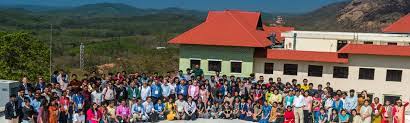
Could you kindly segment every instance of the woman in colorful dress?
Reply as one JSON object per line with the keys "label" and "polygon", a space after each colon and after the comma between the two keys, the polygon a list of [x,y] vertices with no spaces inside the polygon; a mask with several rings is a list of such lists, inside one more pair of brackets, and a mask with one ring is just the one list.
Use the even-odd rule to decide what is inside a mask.
{"label": "woman in colorful dress", "polygon": [[58,121],[58,112],[59,114],[58,108],[56,102],[56,100],[53,100],[48,108],[49,114],[48,122],[51,123],[57,123]]}
{"label": "woman in colorful dress", "polygon": [[400,99],[396,101],[396,105],[393,108],[393,119],[394,123],[405,123],[405,110],[409,103],[410,102],[407,102],[403,104],[402,100]]}
{"label": "woman in colorful dress", "polygon": [[374,98],[374,103],[371,104],[373,114],[372,123],[381,123],[382,119],[381,112],[383,108],[383,105],[379,103],[379,98],[377,97]]}
{"label": "woman in colorful dress", "polygon": [[369,100],[365,100],[364,104],[360,109],[360,114],[362,119],[362,123],[371,123],[371,119],[372,109],[370,105],[369,104]]}
{"label": "woman in colorful dress", "polygon": [[101,115],[98,110],[97,107],[98,109],[98,105],[95,103],[94,102],[92,106],[87,112],[87,119],[88,123],[98,123],[100,119],[100,115]]}
{"label": "woman in colorful dress", "polygon": [[276,122],[277,120],[278,113],[277,110],[278,107],[276,102],[275,101],[272,105],[271,112],[270,113],[269,122]]}
{"label": "woman in colorful dress", "polygon": [[364,105],[365,100],[368,100],[367,91],[362,91],[360,95],[362,95],[358,97],[358,101],[357,110],[358,111],[360,112],[361,110],[359,109],[363,106],[361,105]]}
{"label": "woman in colorful dress", "polygon": [[385,103],[385,107],[384,105],[383,108],[381,112],[382,112],[382,123],[389,123],[393,122],[393,107],[390,102],[390,101],[387,100]]}

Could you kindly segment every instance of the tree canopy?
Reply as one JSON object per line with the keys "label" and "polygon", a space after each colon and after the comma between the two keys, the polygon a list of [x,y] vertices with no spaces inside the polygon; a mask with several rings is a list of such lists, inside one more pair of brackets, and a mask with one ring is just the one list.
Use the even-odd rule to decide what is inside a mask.
{"label": "tree canopy", "polygon": [[40,75],[47,79],[49,78],[49,49],[46,44],[35,38],[31,34],[27,33],[19,32],[0,32],[0,57],[1,55],[0,62],[0,79],[14,80],[18,80],[22,77],[26,75],[29,79],[34,80]]}

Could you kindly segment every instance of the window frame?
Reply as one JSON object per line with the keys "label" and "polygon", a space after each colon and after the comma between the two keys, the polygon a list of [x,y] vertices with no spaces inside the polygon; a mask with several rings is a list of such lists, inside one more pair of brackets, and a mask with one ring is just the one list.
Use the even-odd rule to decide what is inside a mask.
{"label": "window frame", "polygon": [[[323,75],[324,66],[318,65],[308,65],[308,76],[315,77],[322,77]],[[310,71],[313,70],[315,69],[313,68],[317,69],[314,67],[318,67],[319,68],[320,66],[320,70],[318,71]],[[320,72],[320,76],[319,74]]]}
{"label": "window frame", "polygon": [[[237,60],[231,60],[230,63],[230,72],[233,73],[242,73],[242,63],[244,62]],[[240,67],[239,72],[233,71],[233,63],[240,63]]]}
{"label": "window frame", "polygon": [[[402,82],[403,74],[403,70],[399,70],[387,69],[386,72],[386,81],[393,82]],[[399,79],[395,80],[396,79],[391,75],[389,76],[389,71],[391,71],[400,72],[400,76]],[[391,77],[392,77],[394,78],[388,78]]]}
{"label": "window frame", "polygon": [[[386,97],[398,97],[398,99],[401,99],[402,97],[402,95],[388,94],[383,94],[383,102],[386,102]],[[394,103],[398,100],[397,99],[393,101],[389,100],[391,104],[396,104]]]}
{"label": "window frame", "polygon": [[[274,68],[275,64],[270,62],[265,62],[264,65],[264,74],[272,74],[274,73]],[[266,67],[267,69],[267,64],[272,64],[271,71],[268,72],[270,73],[268,73]]]}
{"label": "window frame", "polygon": [[[208,71],[221,72],[222,68],[222,60],[214,59],[209,59],[207,60],[208,62]],[[211,69],[210,65],[211,67],[210,63],[213,62],[219,62],[219,71],[217,70],[211,70]]]}
{"label": "window frame", "polygon": [[[347,66],[348,67],[340,66],[333,66],[333,78],[337,78],[348,79],[349,75],[349,67]],[[345,73],[341,72],[336,74],[336,68],[342,68],[347,70],[347,72]],[[337,71],[341,71],[343,70],[339,70]],[[340,75],[342,76],[339,76]]]}
{"label": "window frame", "polygon": [[[283,64],[283,75],[292,75],[297,76],[298,72],[299,65],[297,64]],[[295,65],[296,66],[296,70],[288,70],[286,69],[288,65],[294,66]],[[290,72],[292,73],[289,73]]]}
{"label": "window frame", "polygon": [[194,68],[194,64],[193,66],[192,61],[199,61],[199,64],[197,65],[201,66],[201,59],[199,58],[192,58],[188,59],[190,60],[190,68],[193,69]]}
{"label": "window frame", "polygon": [[[358,79],[363,80],[374,80],[375,74],[375,68],[359,68],[359,75]],[[372,72],[372,74],[368,73],[362,73],[362,69],[363,70],[371,70]],[[363,71],[364,72],[366,71]],[[368,74],[370,75],[367,75]]]}

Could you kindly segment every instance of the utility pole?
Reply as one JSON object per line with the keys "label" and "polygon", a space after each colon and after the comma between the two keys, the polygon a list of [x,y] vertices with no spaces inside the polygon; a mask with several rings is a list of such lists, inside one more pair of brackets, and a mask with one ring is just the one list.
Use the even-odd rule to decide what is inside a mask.
{"label": "utility pole", "polygon": [[49,48],[50,46],[49,55],[49,72],[50,72],[49,76],[53,75],[52,74],[52,47],[53,33],[53,24],[51,24],[50,29],[51,34],[50,37]]}
{"label": "utility pole", "polygon": [[83,70],[84,68],[84,45],[85,44],[81,43],[80,48],[80,69]]}

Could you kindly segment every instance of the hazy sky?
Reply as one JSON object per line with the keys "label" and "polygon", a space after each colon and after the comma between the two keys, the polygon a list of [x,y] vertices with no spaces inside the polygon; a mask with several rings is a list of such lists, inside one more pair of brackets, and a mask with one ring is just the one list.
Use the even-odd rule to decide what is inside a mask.
{"label": "hazy sky", "polygon": [[114,3],[123,3],[138,7],[139,8],[153,8],[158,9],[171,7],[175,7],[188,9],[201,10],[210,10],[233,9],[237,9],[258,11],[271,12],[287,12],[291,13],[300,12],[308,12],[334,2],[347,1],[345,0],[0,0],[0,5],[13,5],[17,4],[32,5],[58,6],[76,6],[86,4],[107,2]]}

